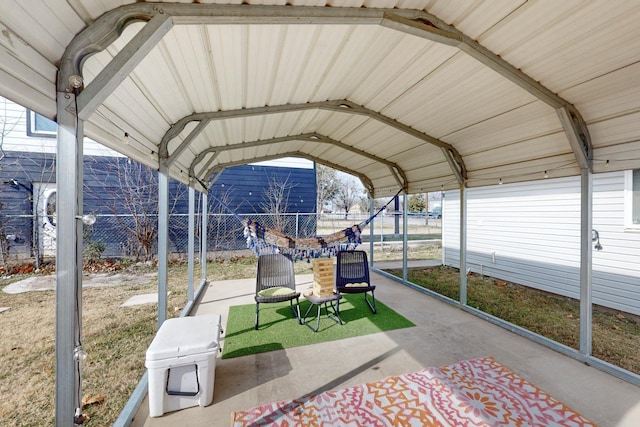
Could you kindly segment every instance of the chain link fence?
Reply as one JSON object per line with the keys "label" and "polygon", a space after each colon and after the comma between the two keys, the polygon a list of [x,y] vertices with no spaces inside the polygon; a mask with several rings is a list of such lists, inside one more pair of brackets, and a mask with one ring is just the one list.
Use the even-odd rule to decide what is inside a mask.
{"label": "chain link fence", "polygon": [[[246,246],[242,219],[247,218],[257,221],[266,228],[277,229],[294,238],[305,238],[325,236],[363,222],[369,218],[369,214],[305,214],[299,213],[274,215],[253,213],[236,215],[228,214],[209,214],[207,226],[207,252],[245,250]],[[92,259],[107,257],[124,257],[140,260],[150,260],[157,252],[157,215],[98,215],[94,225],[84,226],[83,239],[85,257]],[[30,215],[2,216],[2,232],[5,236],[6,245],[0,247],[4,260],[34,258],[38,253],[45,257],[55,256],[55,227],[46,228],[40,223],[36,229],[34,217]],[[181,255],[188,253],[188,214],[171,214],[168,221],[169,253]],[[385,213],[377,216],[374,222],[374,241],[379,242],[402,240],[403,218],[401,213]],[[424,214],[409,214],[408,219],[408,229],[409,239],[438,238],[441,234],[441,219],[428,219]],[[201,229],[200,216],[195,217],[195,248],[199,252]],[[363,241],[370,241],[370,231],[368,227],[362,230]]]}

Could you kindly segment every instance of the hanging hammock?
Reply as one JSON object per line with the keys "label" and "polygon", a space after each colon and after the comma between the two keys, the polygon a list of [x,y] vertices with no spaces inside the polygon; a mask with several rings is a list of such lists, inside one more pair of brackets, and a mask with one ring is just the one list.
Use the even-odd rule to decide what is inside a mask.
{"label": "hanging hammock", "polygon": [[257,256],[264,254],[279,253],[290,255],[294,261],[306,259],[308,262],[311,258],[328,257],[334,256],[337,252],[345,250],[352,250],[362,243],[361,236],[362,230],[398,196],[402,190],[400,190],[391,200],[374,214],[364,221],[360,223],[323,237],[303,238],[293,238],[277,230],[266,228],[256,221],[246,218],[242,219],[239,215],[235,213],[223,202],[214,196],[217,201],[244,224],[244,234],[247,244],[247,248],[251,249]]}

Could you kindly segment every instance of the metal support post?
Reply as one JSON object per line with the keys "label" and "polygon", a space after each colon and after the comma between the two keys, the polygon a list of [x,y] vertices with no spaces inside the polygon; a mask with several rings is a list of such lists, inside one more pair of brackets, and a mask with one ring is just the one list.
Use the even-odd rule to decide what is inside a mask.
{"label": "metal support post", "polygon": [[460,306],[466,306],[467,302],[467,275],[466,254],[467,212],[467,207],[466,192],[464,187],[462,184],[460,187],[460,273]]}
{"label": "metal support post", "polygon": [[83,122],[76,117],[75,92],[57,92],[57,116],[58,126],[56,159],[57,163],[56,180],[57,184],[56,201],[56,345],[56,404],[56,426],[67,427],[78,423],[81,415],[82,382],[81,377],[81,363],[85,355],[82,345],[82,228],[83,224],[78,219],[82,213],[83,193],[82,185],[83,179]]}
{"label": "metal support post", "polygon": [[592,175],[588,168],[583,168],[581,172],[581,229],[580,234],[581,238],[580,275],[580,352],[586,356],[590,356],[592,351],[592,192],[593,188]]}

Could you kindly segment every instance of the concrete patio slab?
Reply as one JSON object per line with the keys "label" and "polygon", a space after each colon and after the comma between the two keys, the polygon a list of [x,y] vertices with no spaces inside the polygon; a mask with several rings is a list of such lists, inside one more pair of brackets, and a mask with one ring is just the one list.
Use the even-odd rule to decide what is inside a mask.
{"label": "concrete patio slab", "polygon": [[[133,296],[123,303],[120,307],[124,307],[140,305],[147,304],[157,304],[158,300],[158,293],[150,293],[148,294],[144,294]],[[167,296],[172,293],[168,291]]]}
{"label": "concrete patio slab", "polygon": [[[602,427],[640,426],[640,388],[481,319],[456,307],[426,295],[380,275],[371,274],[376,287],[376,298],[415,323],[415,327],[318,344],[229,359],[218,358],[215,376],[214,399],[210,406],[185,409],[156,418],[148,418],[148,402],[144,400],[132,423],[134,427],[173,427],[177,425],[202,426],[229,426],[231,412],[267,403],[378,380],[390,376],[416,371],[426,367],[448,365],[458,361],[487,356],[492,356],[503,365]],[[252,303],[256,280],[211,281],[197,308],[195,315],[220,314],[225,329],[230,306]],[[312,283],[312,275],[296,276],[299,291],[304,290]],[[220,343],[224,349],[224,335]]]}
{"label": "concrete patio slab", "polygon": [[[97,273],[84,276],[82,282],[83,287],[101,287],[146,284],[153,280],[157,277],[157,272],[152,273],[137,274],[121,273],[112,274],[108,273]],[[51,275],[33,276],[13,283],[3,288],[4,292],[11,294],[16,294],[25,292],[36,291],[54,290],[56,283],[56,274]]]}

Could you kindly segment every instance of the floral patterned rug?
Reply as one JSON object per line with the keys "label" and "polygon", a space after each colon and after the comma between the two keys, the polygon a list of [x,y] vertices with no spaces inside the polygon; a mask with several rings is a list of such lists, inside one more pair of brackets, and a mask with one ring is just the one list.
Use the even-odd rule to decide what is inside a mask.
{"label": "floral patterned rug", "polygon": [[490,357],[460,362],[439,368],[428,368],[421,371],[387,378],[379,381],[302,397],[297,399],[272,403],[232,413],[232,426],[468,426],[596,426],[560,402],[517,375]]}

